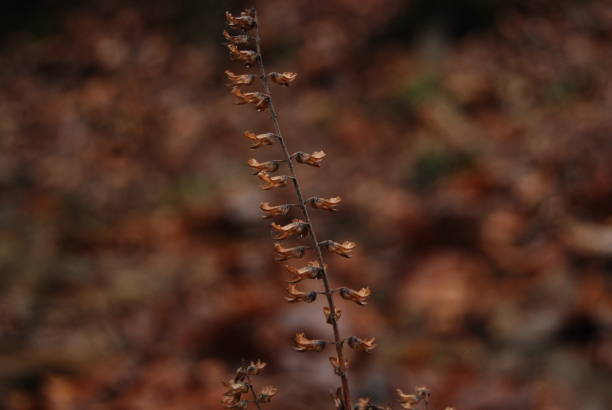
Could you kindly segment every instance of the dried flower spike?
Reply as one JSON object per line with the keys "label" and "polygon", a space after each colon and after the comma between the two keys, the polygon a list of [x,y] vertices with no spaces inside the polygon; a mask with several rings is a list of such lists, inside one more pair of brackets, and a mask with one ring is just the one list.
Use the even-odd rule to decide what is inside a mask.
{"label": "dried flower spike", "polygon": [[254,74],[246,74],[238,75],[229,70],[225,70],[224,73],[228,79],[231,83],[230,85],[236,86],[241,85],[252,85],[256,77]]}
{"label": "dried flower spike", "polygon": [[292,206],[291,204],[284,204],[273,206],[266,202],[261,202],[260,205],[260,209],[267,214],[262,216],[263,219],[267,219],[276,216],[283,216],[287,215],[290,210]]}
{"label": "dried flower spike", "polygon": [[245,131],[243,135],[254,143],[250,147],[251,149],[255,149],[265,145],[273,145],[273,138],[276,138],[276,135],[272,133],[256,134],[250,131]]}
{"label": "dried flower spike", "polygon": [[348,241],[342,243],[338,243],[334,241],[330,240],[327,240],[319,243],[319,245],[331,252],[333,252],[341,256],[348,258],[352,257],[351,252],[356,247],[356,243]]}
{"label": "dried flower spike", "polygon": [[367,353],[376,348],[375,339],[376,338],[362,339],[355,336],[352,336],[347,339],[349,346],[357,351],[365,352]]}
{"label": "dried flower spike", "polygon": [[241,35],[237,35],[233,36],[228,33],[225,29],[222,33],[223,37],[229,42],[238,45],[245,45],[248,43],[249,39],[248,35],[245,34]]}
{"label": "dried flower spike", "polygon": [[367,304],[367,298],[371,295],[371,291],[368,287],[362,288],[358,291],[353,290],[349,288],[343,287],[339,290],[340,295],[343,299],[352,301],[362,306]]}
{"label": "dried flower spike", "polygon": [[318,261],[309,261],[306,266],[298,269],[287,264],[285,267],[293,276],[287,281],[290,283],[297,283],[303,280],[308,279],[320,279],[323,271]]}
{"label": "dried flower spike", "polygon": [[261,171],[274,172],[278,170],[280,161],[276,160],[267,161],[262,163],[258,162],[256,159],[252,158],[247,161],[248,165],[256,171],[253,175],[254,175]]}
{"label": "dried flower spike", "polygon": [[331,315],[331,311],[329,307],[324,305],[323,309],[324,315],[326,319],[326,323],[332,324],[333,322],[338,320],[341,316],[342,311],[340,309],[336,308],[335,307],[335,311],[334,315]]}
{"label": "dried flower spike", "polygon": [[278,390],[276,387],[272,386],[266,386],[264,387],[263,387],[259,395],[258,396],[258,401],[261,403],[268,403],[271,401],[272,397],[276,395]]}
{"label": "dried flower spike", "polygon": [[280,187],[286,186],[287,182],[289,181],[290,177],[284,175],[280,176],[273,176],[271,177],[268,173],[264,171],[260,171],[257,175],[264,183],[259,187],[263,190],[267,190]]}
{"label": "dried flower spike", "polygon": [[246,30],[252,29],[255,25],[255,20],[253,15],[251,11],[245,11],[247,10],[241,12],[240,16],[234,16],[226,10],[225,14],[227,23],[229,27],[233,28],[237,28],[241,29]]}
{"label": "dried flower spike", "polygon": [[313,208],[326,210],[333,211],[337,211],[337,205],[341,202],[341,198],[338,196],[330,198],[310,197],[306,202],[310,203]]}
{"label": "dried flower spike", "polygon": [[268,75],[272,81],[276,83],[277,84],[285,86],[290,86],[296,78],[297,77],[297,73],[291,72],[286,72],[280,73],[276,72],[272,72],[268,74]]}
{"label": "dried flower spike", "polygon": [[230,43],[226,44],[226,45],[230,54],[230,59],[234,61],[243,61],[248,69],[256,62],[257,58],[257,53],[252,50],[240,50],[237,45]]}
{"label": "dried flower spike", "polygon": [[299,246],[291,248],[284,248],[280,243],[276,242],[274,245],[274,250],[277,255],[276,261],[282,261],[287,260],[293,258],[297,259],[302,258],[307,248],[306,246]]}
{"label": "dried flower spike", "polygon": [[303,292],[297,289],[297,288],[294,284],[290,284],[286,289],[288,297],[285,297],[286,301],[293,303],[300,302],[311,303],[315,301],[317,297],[317,292],[313,291],[309,292]]}
{"label": "dried flower spike", "polygon": [[317,151],[310,154],[303,152],[297,152],[293,154],[297,162],[304,164],[310,165],[316,167],[320,167],[323,159],[326,155],[323,151]]}
{"label": "dried flower spike", "polygon": [[271,225],[272,228],[277,231],[277,235],[272,238],[275,240],[282,240],[290,237],[296,235],[302,237],[307,231],[308,224],[300,219],[294,219],[291,223],[283,226],[279,225],[274,222]]}
{"label": "dried flower spike", "polygon": [[327,342],[323,340],[309,339],[305,337],[304,333],[296,333],[295,340],[296,346],[293,348],[297,351],[301,352],[310,351],[320,352],[327,346]]}

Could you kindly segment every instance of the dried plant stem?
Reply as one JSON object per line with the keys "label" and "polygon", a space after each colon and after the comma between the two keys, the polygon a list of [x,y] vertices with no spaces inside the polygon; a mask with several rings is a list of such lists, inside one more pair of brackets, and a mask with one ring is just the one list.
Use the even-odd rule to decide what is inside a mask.
{"label": "dried plant stem", "polygon": [[250,377],[247,376],[247,381],[248,385],[253,397],[253,402],[257,408],[258,410],[262,410],[256,393],[251,382]]}
{"label": "dried plant stem", "polygon": [[[300,184],[294,169],[293,159],[290,154],[280,129],[277,113],[272,100],[267,73],[266,73],[261,52],[259,26],[258,21],[257,12],[255,12],[256,34],[255,39],[258,58],[258,64],[260,68],[264,90],[269,99],[268,103],[276,134],[283,151],[284,157],[292,177],[294,188],[299,201],[298,205],[301,209],[306,223],[308,224],[312,247],[315,251],[319,264],[322,269],[322,279],[329,308],[333,315],[336,310],[329,282],[326,266],[323,259],[322,251],[317,239],[316,234],[305,203]],[[343,340],[340,336],[337,321],[335,317],[330,321],[333,328],[334,342],[338,358],[343,367],[345,362],[343,356]],[[347,410],[351,408],[348,381],[345,368],[340,376],[341,380],[344,405]]]}

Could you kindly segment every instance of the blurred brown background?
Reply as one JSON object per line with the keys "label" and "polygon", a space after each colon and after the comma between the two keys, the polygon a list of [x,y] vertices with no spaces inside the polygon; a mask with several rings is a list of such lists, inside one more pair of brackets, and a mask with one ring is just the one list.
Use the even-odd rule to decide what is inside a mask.
{"label": "blurred brown background", "polygon": [[[295,87],[272,89],[291,151],[324,149],[328,155],[321,170],[298,168],[308,195],[344,197],[339,213],[315,212],[315,223],[320,237],[359,243],[354,259],[327,257],[335,286],[371,286],[375,293],[367,308],[343,303],[342,333],[377,337],[380,346],[374,353],[353,355],[350,377],[355,397],[368,395],[383,403],[392,401],[393,389],[427,385],[433,392],[432,410],[451,404],[460,409],[605,410],[611,405],[612,353],[610,285],[612,266],[612,5],[609,1],[377,0],[272,0],[255,2],[259,9],[265,59],[270,70],[299,72]],[[315,337],[329,337],[318,300],[312,305],[287,305],[283,300],[285,272],[273,259],[269,228],[259,217],[258,202],[291,200],[291,190],[260,191],[245,162],[252,155],[242,131],[271,132],[268,114],[235,105],[224,84],[223,70],[245,71],[238,63],[230,63],[221,41],[225,9],[236,12],[254,3],[211,1],[3,1],[0,22],[0,407],[4,409],[218,409],[224,381],[243,359],[261,358],[270,364],[259,383],[276,383],[281,393],[269,409],[331,409],[327,391],[337,383],[325,354],[296,354],[290,348],[296,329]],[[259,161],[280,156],[274,146],[254,152]]]}

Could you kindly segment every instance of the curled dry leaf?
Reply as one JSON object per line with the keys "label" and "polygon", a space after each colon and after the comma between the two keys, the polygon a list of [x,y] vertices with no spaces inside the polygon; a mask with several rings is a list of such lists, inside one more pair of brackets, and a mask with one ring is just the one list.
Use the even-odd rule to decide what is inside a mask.
{"label": "curled dry leaf", "polygon": [[225,14],[227,23],[229,27],[234,28],[238,28],[244,30],[248,30],[252,29],[255,25],[255,21],[254,14],[251,10],[246,10],[241,12],[240,16],[234,16],[226,10]]}
{"label": "curled dry leaf", "polygon": [[287,281],[290,283],[297,283],[303,280],[308,279],[321,279],[322,277],[323,270],[320,265],[317,261],[312,261],[307,262],[307,266],[298,269],[287,264],[285,267],[293,276]]}
{"label": "curled dry leaf", "polygon": [[303,152],[297,152],[293,155],[297,162],[317,167],[320,167],[323,159],[326,155],[323,151],[317,151],[310,154]]}
{"label": "curled dry leaf", "polygon": [[294,284],[290,284],[286,289],[288,296],[285,297],[285,300],[291,303],[301,302],[310,303],[314,302],[317,297],[317,292],[313,291],[309,292],[303,292],[297,289],[297,288]]}
{"label": "curled dry leaf", "polygon": [[328,324],[333,324],[333,322],[338,320],[341,316],[342,311],[340,309],[336,308],[335,307],[335,311],[334,315],[331,315],[331,311],[329,307],[325,306],[323,308],[324,315]]}
{"label": "curled dry leaf", "polygon": [[251,92],[243,93],[238,87],[232,87],[231,92],[236,98],[235,105],[243,105],[249,103],[254,104],[257,111],[263,111],[268,107],[269,97],[268,95],[258,92]]}
{"label": "curled dry leaf", "polygon": [[254,175],[261,171],[274,172],[278,170],[280,161],[278,160],[273,160],[260,163],[256,159],[252,158],[247,161],[247,164],[251,167],[257,171],[252,175]]}
{"label": "curled dry leaf", "polygon": [[262,371],[267,365],[268,364],[258,359],[257,362],[250,361],[252,362],[246,367],[246,373],[250,375],[259,375]]}
{"label": "curled dry leaf", "polygon": [[319,243],[321,246],[331,252],[333,252],[341,256],[348,258],[352,257],[351,252],[355,248],[356,244],[355,242],[346,241],[342,243],[338,243],[331,240],[327,240]]}
{"label": "curled dry leaf", "polygon": [[268,74],[271,80],[277,84],[286,86],[290,86],[296,78],[297,77],[297,73],[291,72],[286,72],[280,73],[276,72],[272,72]]}
{"label": "curled dry leaf", "polygon": [[348,361],[344,359],[344,364],[341,368],[339,359],[336,357],[329,357],[329,360],[331,364],[334,369],[334,373],[338,375],[343,375],[348,367]]}
{"label": "curled dry leaf", "polygon": [[300,219],[293,219],[292,222],[286,225],[282,226],[272,221],[271,226],[278,234],[272,238],[275,240],[282,240],[290,237],[295,235],[300,236],[304,236],[307,231],[308,224]]}
{"label": "curled dry leaf", "polygon": [[297,333],[295,337],[295,341],[296,345],[294,349],[299,352],[311,351],[320,352],[327,346],[327,342],[323,340],[309,339],[306,337],[304,333]]}
{"label": "curled dry leaf", "polygon": [[237,45],[230,43],[226,44],[226,45],[230,53],[230,59],[233,61],[244,61],[246,68],[250,67],[255,64],[257,60],[257,56],[258,56],[256,52],[252,50],[240,50]]}
{"label": "curled dry leaf", "polygon": [[264,171],[260,171],[257,175],[264,183],[259,186],[263,190],[268,190],[274,188],[286,186],[287,182],[289,181],[290,177],[284,175],[280,176],[273,176],[271,177],[268,173]]}
{"label": "curled dry leaf", "polygon": [[276,395],[278,391],[277,387],[271,386],[266,386],[264,387],[263,387],[259,395],[258,396],[258,401],[262,403],[268,403],[271,401],[272,397]]}
{"label": "curled dry leaf", "polygon": [[250,147],[251,149],[255,149],[265,145],[273,145],[273,138],[276,138],[276,135],[272,133],[256,134],[250,131],[245,131],[243,135],[254,143]]}
{"label": "curled dry leaf", "polygon": [[308,199],[306,202],[310,203],[313,208],[321,209],[326,210],[333,211],[337,211],[337,206],[341,201],[341,197],[337,196],[336,197],[326,198],[313,197]]}
{"label": "curled dry leaf", "polygon": [[267,214],[262,216],[262,218],[266,219],[270,218],[274,216],[283,216],[287,215],[290,210],[292,206],[291,204],[284,204],[273,206],[266,202],[260,203],[260,209]]}
{"label": "curled dry leaf", "polygon": [[375,339],[376,338],[362,339],[355,336],[352,336],[347,339],[347,343],[348,343],[350,347],[357,351],[365,352],[369,352],[375,348],[376,348]]}
{"label": "curled dry leaf", "polygon": [[254,74],[246,74],[238,75],[229,70],[225,70],[224,73],[231,84],[229,84],[234,86],[243,85],[252,85],[256,77]]}
{"label": "curled dry leaf", "polygon": [[287,260],[293,258],[297,259],[302,258],[307,248],[306,246],[300,246],[289,248],[284,248],[280,243],[276,242],[274,245],[274,250],[277,254],[276,261],[282,261]]}
{"label": "curled dry leaf", "polygon": [[371,291],[369,287],[362,288],[358,291],[349,288],[343,287],[339,291],[340,295],[343,299],[352,301],[362,306],[367,304],[367,298],[371,295]]}
{"label": "curled dry leaf", "polygon": [[222,33],[223,37],[229,42],[238,45],[245,45],[248,43],[249,39],[248,35],[245,34],[232,36],[226,31],[228,30],[224,30]]}

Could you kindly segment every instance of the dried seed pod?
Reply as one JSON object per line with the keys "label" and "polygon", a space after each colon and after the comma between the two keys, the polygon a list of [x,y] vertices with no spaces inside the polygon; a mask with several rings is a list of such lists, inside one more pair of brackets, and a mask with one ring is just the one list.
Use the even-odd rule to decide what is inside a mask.
{"label": "dried seed pod", "polygon": [[371,295],[371,291],[368,287],[362,288],[358,291],[349,288],[343,287],[339,291],[340,295],[343,299],[352,301],[362,306],[367,304],[367,298]]}
{"label": "dried seed pod", "polygon": [[310,165],[316,167],[320,167],[323,159],[326,155],[323,151],[317,151],[310,154],[301,151],[293,154],[297,162],[304,164]]}
{"label": "dried seed pod", "polygon": [[248,44],[249,38],[247,34],[231,36],[225,29],[222,33],[223,37],[229,42],[238,45],[244,45]]}
{"label": "dried seed pod", "polygon": [[307,266],[298,269],[294,267],[287,265],[285,267],[293,276],[287,281],[290,283],[297,283],[303,280],[308,279],[321,279],[323,271],[323,269],[317,261],[310,261],[312,262],[307,262]]}
{"label": "dried seed pod", "polygon": [[233,61],[243,61],[246,67],[248,68],[255,64],[257,60],[257,56],[258,56],[256,52],[252,50],[240,50],[235,44],[229,43],[226,45],[230,54],[230,59]]}
{"label": "dried seed pod", "polygon": [[355,350],[368,353],[376,347],[375,338],[363,339],[359,338],[355,336],[350,336],[347,340],[348,345]]}
{"label": "dried seed pod", "polygon": [[259,375],[262,371],[267,365],[267,363],[263,362],[262,361],[258,359],[257,362],[255,362],[251,361],[249,365],[246,368],[246,373],[250,375]]}
{"label": "dried seed pod", "polygon": [[327,342],[323,340],[310,339],[306,338],[304,333],[297,333],[295,337],[295,341],[296,345],[293,349],[299,352],[311,351],[320,352],[327,346]]}
{"label": "dried seed pod", "polygon": [[227,23],[229,27],[233,28],[237,28],[245,30],[251,30],[255,25],[255,19],[253,14],[250,10],[246,10],[241,12],[240,16],[234,16],[226,10],[225,14]]}
{"label": "dried seed pod", "polygon": [[405,409],[410,410],[414,409],[416,405],[423,401],[426,403],[428,403],[430,396],[429,390],[425,387],[416,387],[413,394],[406,394],[400,389],[396,389],[396,391],[401,407]]}
{"label": "dried seed pod", "polygon": [[317,297],[317,292],[313,291],[309,292],[303,292],[297,289],[297,288],[294,284],[290,284],[286,289],[288,295],[285,300],[291,303],[301,302],[310,303],[314,302]]}
{"label": "dried seed pod", "polygon": [[243,135],[254,143],[250,147],[251,149],[255,149],[265,145],[273,145],[273,139],[277,137],[276,135],[272,133],[256,134],[250,131],[245,131]]}
{"label": "dried seed pod", "polygon": [[[245,407],[241,402],[241,396],[239,395],[223,395],[221,401],[222,407],[229,409],[246,409],[246,405]],[[244,404],[248,403],[245,399]]]}
{"label": "dried seed pod", "polygon": [[283,226],[279,225],[274,222],[271,223],[271,227],[279,233],[272,238],[275,240],[282,240],[290,237],[296,235],[300,237],[305,235],[307,231],[308,225],[307,223],[300,219],[293,219],[291,223]]}
{"label": "dried seed pod", "polygon": [[274,172],[278,170],[280,161],[278,160],[273,160],[259,163],[256,159],[252,158],[247,161],[247,164],[251,167],[257,171],[252,175],[256,175],[258,172],[263,171],[270,172]]}
{"label": "dried seed pod", "polygon": [[319,243],[322,247],[341,256],[348,258],[352,257],[351,252],[356,247],[356,243],[348,241],[342,243],[338,243],[334,241],[330,240],[326,240]]}
{"label": "dried seed pod", "polygon": [[340,367],[340,362],[338,358],[336,357],[329,357],[329,360],[331,364],[334,369],[334,373],[338,375],[343,375],[348,367],[348,360],[344,360],[344,365]]}
{"label": "dried seed pod", "polygon": [[335,309],[334,315],[331,315],[331,311],[329,307],[325,306],[323,308],[324,315],[326,319],[326,323],[331,324],[333,324],[333,322],[338,320],[341,316],[342,311],[340,309],[336,308]]}
{"label": "dried seed pod", "polygon": [[306,202],[310,203],[310,205],[314,208],[332,211],[337,211],[337,205],[341,202],[341,198],[338,196],[330,198],[310,197]]}
{"label": "dried seed pod", "polygon": [[276,216],[283,216],[287,215],[290,210],[292,206],[291,204],[284,204],[273,206],[266,202],[260,203],[260,209],[267,214],[262,216],[263,219],[267,219]]}
{"label": "dried seed pod", "polygon": [[268,74],[271,80],[277,84],[285,86],[290,86],[296,78],[297,77],[297,73],[291,72],[286,72],[280,73],[276,72],[272,72]]}
{"label": "dried seed pod", "polygon": [[238,381],[234,379],[231,379],[230,381],[222,383],[228,388],[228,391],[224,394],[227,395],[233,395],[240,394],[248,392],[248,386],[245,382],[241,381]]}
{"label": "dried seed pod", "polygon": [[232,86],[245,85],[252,85],[256,77],[254,74],[244,74],[238,75],[229,70],[225,70],[224,73],[229,81],[230,81]]}
{"label": "dried seed pod", "polygon": [[286,186],[286,185],[290,178],[291,177],[283,175],[281,176],[273,176],[271,177],[268,173],[264,171],[260,171],[257,175],[264,183],[259,187],[263,190],[268,190],[274,188]]}
{"label": "dried seed pod", "polygon": [[274,244],[274,250],[277,254],[276,261],[282,261],[287,260],[293,258],[297,259],[302,258],[307,248],[306,246],[300,246],[289,248],[284,248],[280,243],[276,242]]}
{"label": "dried seed pod", "polygon": [[236,98],[235,105],[243,105],[249,103],[253,104],[258,111],[263,111],[268,107],[269,97],[268,95],[258,92],[251,92],[243,93],[238,87],[232,87],[231,92]]}
{"label": "dried seed pod", "polygon": [[271,401],[272,397],[276,395],[278,391],[277,387],[271,386],[266,386],[264,387],[263,387],[259,395],[258,396],[258,401],[261,403],[268,403]]}

